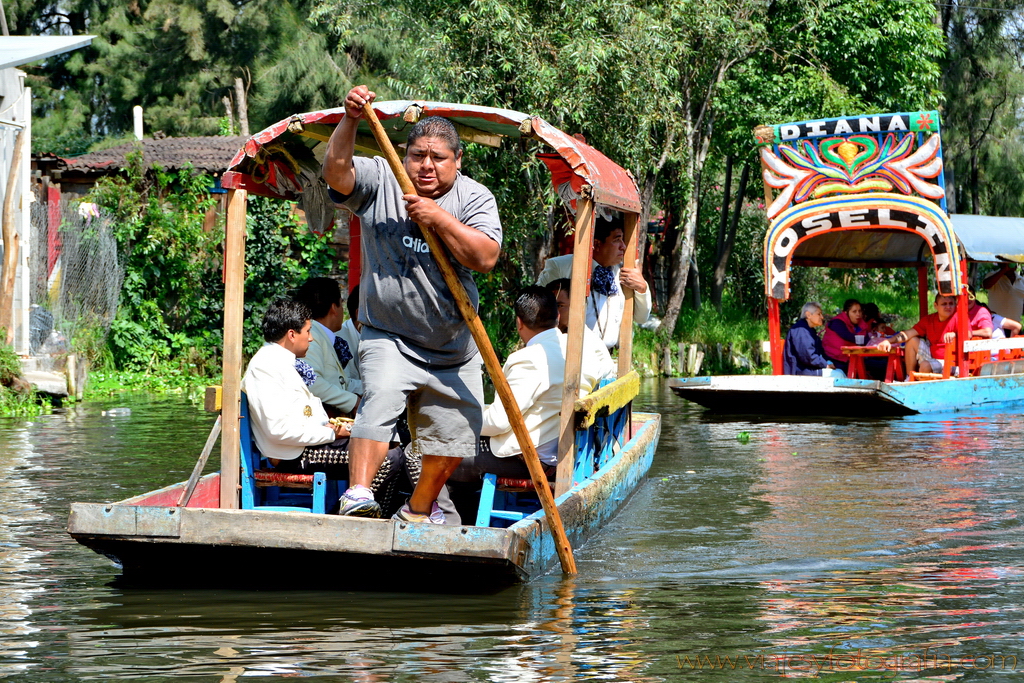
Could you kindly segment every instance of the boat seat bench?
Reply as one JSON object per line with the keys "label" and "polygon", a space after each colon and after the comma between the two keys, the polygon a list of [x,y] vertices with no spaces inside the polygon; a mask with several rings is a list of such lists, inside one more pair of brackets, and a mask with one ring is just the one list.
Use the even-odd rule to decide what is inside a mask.
{"label": "boat seat bench", "polygon": [[[629,439],[627,427],[631,426],[630,413],[631,402],[639,392],[640,376],[634,371],[616,380],[602,380],[600,388],[575,403],[576,446],[572,481],[573,487],[591,476],[611,460]],[[484,474],[475,526],[492,526],[507,527],[542,508],[531,480],[499,477],[493,474]]]}
{"label": "boat seat bench", "polygon": [[[323,472],[307,474],[281,472],[261,466],[263,459],[259,454],[253,442],[247,395],[242,391],[240,407],[240,459],[242,467],[241,480],[241,508],[280,511],[310,512],[320,514],[327,513],[327,499],[337,500],[338,491],[348,487],[346,481],[329,481]],[[295,491],[303,489],[310,490],[308,494]]]}

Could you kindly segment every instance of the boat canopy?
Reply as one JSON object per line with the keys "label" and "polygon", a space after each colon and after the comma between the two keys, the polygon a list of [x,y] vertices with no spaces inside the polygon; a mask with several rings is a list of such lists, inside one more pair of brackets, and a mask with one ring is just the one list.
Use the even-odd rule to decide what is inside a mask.
{"label": "boat canopy", "polygon": [[766,296],[779,301],[789,298],[789,274],[792,264],[834,267],[921,267],[930,253],[939,291],[955,295],[962,283],[961,260],[954,226],[945,212],[945,193],[938,111],[839,118],[760,127],[754,131],[759,142],[769,226],[764,245]]}
{"label": "boat canopy", "polygon": [[[578,137],[568,135],[538,117],[499,108],[421,101],[383,101],[373,103],[374,110],[400,155],[412,125],[425,116],[442,116],[454,122],[462,140],[497,148],[507,141],[528,138],[544,143],[551,151],[538,155],[552,173],[552,181],[559,194],[574,206],[576,197],[588,195],[598,204],[631,213],[640,213],[641,205],[635,181],[629,173]],[[223,188],[243,189],[255,194],[300,201],[312,228],[320,233],[333,217],[325,183],[320,174],[329,136],[345,114],[344,107],[291,116],[250,137],[232,161],[222,180]],[[369,156],[382,155],[366,122],[361,120],[357,134],[356,153]]]}
{"label": "boat canopy", "polygon": [[950,216],[957,237],[969,260],[975,261],[1024,263],[1024,217],[1002,217],[961,214],[954,214]]}

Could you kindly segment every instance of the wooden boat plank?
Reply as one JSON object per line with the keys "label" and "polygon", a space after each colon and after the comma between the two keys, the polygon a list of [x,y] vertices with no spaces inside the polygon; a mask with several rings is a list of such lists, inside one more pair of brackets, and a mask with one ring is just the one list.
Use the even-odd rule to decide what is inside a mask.
{"label": "wooden boat plank", "polygon": [[399,522],[395,522],[392,548],[395,552],[414,553],[425,555],[444,555],[461,557],[478,557],[502,559],[509,558],[514,535],[506,529],[469,526],[432,526]]}

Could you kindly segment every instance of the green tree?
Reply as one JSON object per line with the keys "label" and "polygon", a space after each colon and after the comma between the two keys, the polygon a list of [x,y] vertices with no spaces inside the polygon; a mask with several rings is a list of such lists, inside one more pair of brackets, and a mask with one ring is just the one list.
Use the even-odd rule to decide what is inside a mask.
{"label": "green tree", "polygon": [[132,130],[132,106],[143,106],[146,131],[161,130],[171,136],[218,134],[226,116],[223,97],[235,102],[235,78],[242,78],[246,89],[251,133],[296,112],[334,107],[352,85],[354,74],[367,74],[381,62],[381,52],[393,48],[386,41],[367,38],[339,48],[338,40],[308,22],[309,0],[249,0],[136,0],[124,3],[101,0],[71,0],[57,4],[44,0],[17,0],[6,7],[15,33],[96,34],[92,46],[28,67],[35,98],[34,146],[37,152],[80,153],[98,138]]}
{"label": "green tree", "polygon": [[1021,42],[1024,35],[1017,25],[1024,4],[1011,0],[998,0],[981,6],[939,3],[941,24],[946,42],[946,51],[943,63],[943,86],[946,96],[946,106],[943,113],[946,171],[953,179],[957,210],[976,214],[988,212],[1018,214],[1024,209],[1024,196],[1021,192],[1021,129],[1023,124],[1020,109],[1024,96],[1024,77],[1021,73]]}

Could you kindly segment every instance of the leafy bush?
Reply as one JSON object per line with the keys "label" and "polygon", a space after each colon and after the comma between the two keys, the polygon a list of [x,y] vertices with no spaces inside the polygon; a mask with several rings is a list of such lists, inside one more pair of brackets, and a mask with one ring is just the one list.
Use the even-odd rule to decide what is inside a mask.
{"label": "leafy bush", "polygon": [[[139,153],[132,153],[124,176],[105,178],[94,189],[90,199],[114,214],[116,235],[126,271],[118,314],[111,326],[105,349],[92,348],[88,355],[98,369],[147,375],[154,372],[209,377],[219,373],[223,325],[222,244],[224,237],[222,221],[211,229],[204,218],[217,201],[209,191],[213,179],[186,168],[170,174],[156,168],[146,171]],[[333,254],[326,238],[313,234],[295,217],[292,203],[255,196],[249,199],[246,248],[245,323],[244,353],[251,356],[263,342],[258,327],[264,310],[271,299],[286,295],[309,276],[329,273]],[[85,329],[81,334],[86,348],[99,346]]]}

